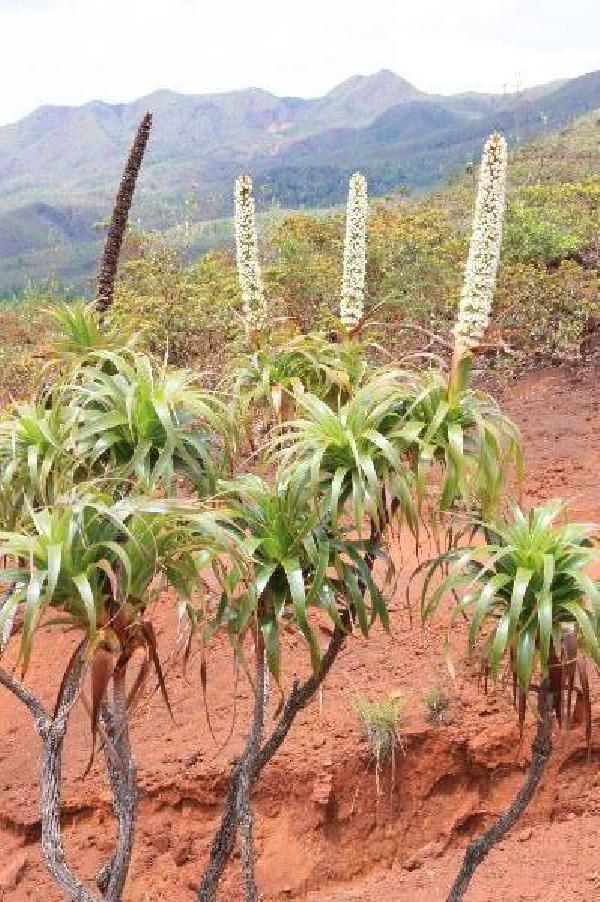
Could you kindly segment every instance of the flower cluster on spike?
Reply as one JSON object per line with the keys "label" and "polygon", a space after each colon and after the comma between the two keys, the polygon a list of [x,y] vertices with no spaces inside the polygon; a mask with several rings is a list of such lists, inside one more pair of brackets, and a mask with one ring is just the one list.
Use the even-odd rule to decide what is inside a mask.
{"label": "flower cluster on spike", "polygon": [[367,182],[363,175],[359,172],[352,174],[349,185],[343,263],[343,273],[340,309],[340,318],[344,327],[349,331],[357,326],[362,319],[364,311],[366,260],[366,230],[368,210]]}
{"label": "flower cluster on spike", "polygon": [[255,217],[255,207],[252,191],[252,182],[249,176],[243,174],[235,182],[235,205],[234,220],[238,277],[242,296],[242,309],[245,328],[248,335],[261,331],[266,327],[267,308],[258,255],[258,247]]}
{"label": "flower cluster on spike", "polygon": [[506,185],[507,157],[506,141],[500,134],[494,133],[488,139],[484,147],[477,194],[471,239],[457,318],[454,328],[455,344],[455,353],[457,357],[477,347],[486,331],[491,311],[501,247]]}

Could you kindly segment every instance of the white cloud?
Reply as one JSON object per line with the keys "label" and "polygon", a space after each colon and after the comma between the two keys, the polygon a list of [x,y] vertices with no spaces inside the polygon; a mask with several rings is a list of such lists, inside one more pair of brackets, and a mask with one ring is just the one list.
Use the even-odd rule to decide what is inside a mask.
{"label": "white cloud", "polygon": [[210,4],[203,0],[0,0],[0,59],[3,87],[0,97],[0,123],[12,121],[44,103],[77,104],[92,99],[125,101],[163,87],[199,93],[256,85],[281,94],[319,95],[351,74],[389,67],[425,90],[448,93],[469,89],[502,91],[503,86],[530,85],[565,76],[574,76],[599,67],[600,4],[595,0],[546,0],[542,7],[538,0],[372,0],[302,0],[296,3],[279,0],[223,0]]}

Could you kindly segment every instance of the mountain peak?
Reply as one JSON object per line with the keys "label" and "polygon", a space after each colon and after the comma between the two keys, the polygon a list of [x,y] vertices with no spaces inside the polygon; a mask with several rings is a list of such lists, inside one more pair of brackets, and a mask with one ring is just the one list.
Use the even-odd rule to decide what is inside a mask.
{"label": "mountain peak", "polygon": [[412,90],[416,91],[417,89],[407,80],[390,69],[382,68],[366,78],[375,83],[386,84],[393,84],[397,86],[408,87]]}
{"label": "mountain peak", "polygon": [[382,69],[370,75],[355,75],[343,81],[322,97],[311,102],[316,120],[326,123],[327,127],[350,124],[356,127],[367,125],[389,108],[406,102],[423,99],[425,95],[404,79],[389,69]]}
{"label": "mountain peak", "polygon": [[385,68],[369,75],[355,75],[343,81],[326,94],[324,98],[360,96],[366,100],[378,94],[384,94],[387,100],[398,102],[420,98],[424,95],[409,82],[391,70]]}

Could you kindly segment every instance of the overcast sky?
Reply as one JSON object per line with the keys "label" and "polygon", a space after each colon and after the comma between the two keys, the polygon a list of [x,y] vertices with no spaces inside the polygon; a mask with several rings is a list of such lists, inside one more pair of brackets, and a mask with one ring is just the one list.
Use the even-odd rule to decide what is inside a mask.
{"label": "overcast sky", "polygon": [[182,92],[203,93],[257,85],[278,94],[319,96],[352,73],[368,74],[382,68],[390,68],[424,90],[448,94],[467,89],[499,91],[577,75],[600,68],[600,0],[387,0],[167,0],[0,0],[0,63],[1,69],[0,124],[18,119],[41,104],[81,104],[91,99],[127,101],[165,86]]}

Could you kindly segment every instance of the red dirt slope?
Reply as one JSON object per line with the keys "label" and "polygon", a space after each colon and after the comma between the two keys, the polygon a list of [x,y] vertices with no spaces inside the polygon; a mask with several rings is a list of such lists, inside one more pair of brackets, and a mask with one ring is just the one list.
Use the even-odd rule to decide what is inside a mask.
{"label": "red dirt slope", "polygon": [[[401,591],[392,606],[393,637],[351,638],[326,684],[321,707],[315,702],[298,720],[283,750],[264,772],[255,793],[259,877],[266,899],[357,900],[393,899],[428,902],[444,899],[465,842],[504,807],[517,788],[528,753],[528,733],[521,747],[507,687],[497,686],[486,696],[479,690],[476,665],[462,659],[464,636],[456,634],[457,684],[451,685],[440,654],[444,623],[426,632],[410,622]],[[139,764],[142,796],[137,846],[125,899],[134,902],[191,902],[224,795],[229,762],[242,745],[250,694],[241,680],[234,737],[223,751],[214,747],[202,710],[198,662],[193,663],[186,682],[176,666],[169,671],[169,688],[176,713],[174,726],[155,694],[135,714],[133,738]],[[600,747],[600,723],[595,722],[592,762],[588,764],[580,730],[557,737],[555,754],[545,783],[522,825],[483,865],[470,890],[469,900],[567,900],[600,898],[600,777],[596,778]],[[577,516],[600,520],[600,451],[598,370],[571,373],[551,371],[522,379],[509,389],[505,405],[524,430],[529,471],[525,489],[528,502],[558,495],[570,501]],[[38,742],[26,715],[7,693],[0,697],[0,900],[59,900],[46,875],[38,847],[37,778]],[[112,833],[109,798],[98,760],[86,784],[81,779],[90,751],[89,725],[83,711],[76,710],[68,744],[65,792],[65,830],[69,854],[79,872],[90,878],[109,853]],[[358,726],[354,707],[357,696],[376,697],[398,692],[406,701],[402,754],[397,761],[393,788],[387,779],[377,799],[372,766]],[[209,697],[218,736],[226,739],[233,714],[229,700],[234,677],[230,653],[224,645],[211,653]],[[54,659],[64,659],[70,644],[62,637],[50,635],[40,638],[29,682],[48,700],[56,689]],[[451,723],[436,728],[427,723],[422,695],[432,685],[442,685],[451,697]],[[175,623],[169,598],[163,598],[159,615],[163,659],[169,659]],[[291,640],[288,655],[288,679],[306,666],[305,648]],[[234,902],[239,896],[236,860],[223,884],[222,899]]]}

